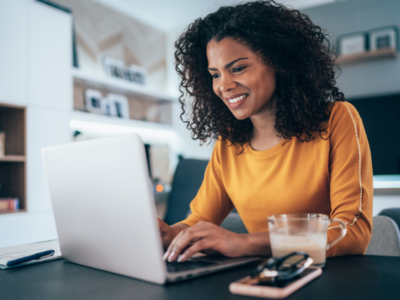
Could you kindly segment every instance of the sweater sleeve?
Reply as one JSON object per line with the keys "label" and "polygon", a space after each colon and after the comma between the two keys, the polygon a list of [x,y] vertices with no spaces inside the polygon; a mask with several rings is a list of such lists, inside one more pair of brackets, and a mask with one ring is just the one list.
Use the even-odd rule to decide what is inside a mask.
{"label": "sweater sleeve", "polygon": [[[354,106],[347,102],[337,102],[331,112],[330,137],[330,155],[329,159],[331,212],[330,218],[340,219],[347,224],[347,232],[346,236],[326,252],[328,257],[353,254],[364,254],[371,238],[372,224],[373,182],[373,177],[371,155],[366,133],[360,117]],[[341,233],[337,223],[333,223],[329,226],[328,233],[328,242],[332,241]]]}
{"label": "sweater sleeve", "polygon": [[201,221],[205,221],[220,225],[225,218],[233,208],[233,205],[224,187],[222,177],[221,154],[222,141],[218,140],[214,147],[211,159],[206,169],[204,179],[200,188],[196,196],[192,201],[190,205],[191,213],[186,220],[179,222],[192,226]]}

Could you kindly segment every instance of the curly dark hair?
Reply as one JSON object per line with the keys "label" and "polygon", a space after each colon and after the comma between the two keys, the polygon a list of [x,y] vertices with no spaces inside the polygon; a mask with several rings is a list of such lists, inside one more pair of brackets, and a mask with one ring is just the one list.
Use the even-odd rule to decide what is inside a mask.
{"label": "curly dark hair", "polygon": [[[329,119],[328,103],[335,101],[344,101],[344,96],[336,86],[335,70],[337,66],[334,62],[335,55],[327,36],[320,27],[313,24],[307,15],[286,7],[271,0],[250,2],[233,6],[224,6],[203,18],[199,18],[189,25],[175,43],[175,67],[181,79],[179,100],[183,110],[181,118],[192,131],[192,138],[205,142],[220,137],[242,147],[251,140],[253,133],[253,125],[250,119],[240,120],[236,119],[229,109],[213,91],[212,78],[207,70],[208,66],[206,48],[211,38],[220,41],[226,37],[230,37],[250,48],[254,53],[258,53],[265,63],[275,69],[276,83],[276,122],[275,127],[281,137],[288,140],[295,136],[303,143],[314,139],[313,132],[327,132],[322,124]],[[190,120],[184,120],[186,102],[185,95],[193,99]]]}

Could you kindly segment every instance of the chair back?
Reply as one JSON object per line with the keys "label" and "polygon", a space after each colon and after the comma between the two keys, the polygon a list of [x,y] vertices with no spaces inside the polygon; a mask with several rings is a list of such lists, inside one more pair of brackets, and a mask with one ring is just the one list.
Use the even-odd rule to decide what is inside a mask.
{"label": "chair back", "polygon": [[190,207],[190,203],[195,197],[203,181],[206,168],[208,164],[208,160],[188,159],[181,158],[176,169],[173,180],[172,185],[171,193],[169,198],[167,212],[164,220],[169,226],[185,219]]}
{"label": "chair back", "polygon": [[400,234],[399,229],[395,222],[391,218],[384,216],[374,216],[373,219],[373,229],[371,239],[365,254],[370,255],[396,256],[400,256]]}

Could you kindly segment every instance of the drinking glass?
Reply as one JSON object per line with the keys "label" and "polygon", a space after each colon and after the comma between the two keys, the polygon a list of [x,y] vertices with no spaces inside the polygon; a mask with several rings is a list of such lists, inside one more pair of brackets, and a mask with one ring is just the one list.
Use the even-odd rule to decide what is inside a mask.
{"label": "drinking glass", "polygon": [[[292,252],[301,251],[306,252],[314,261],[313,265],[323,267],[326,260],[326,250],[329,249],[345,236],[347,231],[345,223],[338,219],[334,219],[330,220],[328,216],[323,214],[283,214],[281,215],[275,215],[268,217],[268,222],[270,237],[271,248],[273,257],[282,257]],[[337,222],[341,230],[340,235],[328,244],[327,242],[327,233],[328,227],[332,222]]]}

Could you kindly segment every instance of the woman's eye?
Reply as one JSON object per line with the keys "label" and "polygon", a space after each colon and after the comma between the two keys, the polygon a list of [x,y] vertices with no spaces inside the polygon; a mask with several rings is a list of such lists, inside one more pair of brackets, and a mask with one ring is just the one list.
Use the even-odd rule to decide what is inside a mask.
{"label": "woman's eye", "polygon": [[219,74],[211,74],[212,78],[215,79],[219,77]]}
{"label": "woman's eye", "polygon": [[233,71],[235,72],[239,72],[246,68],[247,67],[236,67],[238,68],[234,68]]}

